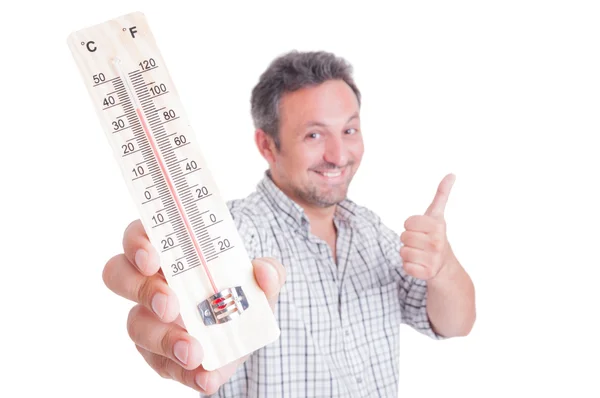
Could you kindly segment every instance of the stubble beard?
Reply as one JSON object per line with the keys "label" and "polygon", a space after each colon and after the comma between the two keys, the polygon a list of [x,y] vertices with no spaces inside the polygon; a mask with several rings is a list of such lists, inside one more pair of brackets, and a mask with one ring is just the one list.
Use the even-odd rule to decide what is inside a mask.
{"label": "stubble beard", "polygon": [[304,201],[319,207],[324,208],[333,206],[343,201],[347,196],[349,185],[353,177],[353,173],[349,170],[350,174],[344,183],[332,186],[328,189],[322,189],[316,183],[312,183],[307,187],[303,189],[299,187],[294,187],[295,194]]}

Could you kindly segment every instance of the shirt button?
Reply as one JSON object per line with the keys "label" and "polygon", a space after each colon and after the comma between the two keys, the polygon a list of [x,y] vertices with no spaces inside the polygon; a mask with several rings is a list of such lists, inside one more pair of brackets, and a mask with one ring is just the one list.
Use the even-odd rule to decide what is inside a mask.
{"label": "shirt button", "polygon": [[357,377],[357,379],[356,380],[358,384],[361,384],[363,380],[362,379],[361,377]]}
{"label": "shirt button", "polygon": [[348,336],[346,337],[350,336],[350,333],[347,329],[345,332],[345,336]]}

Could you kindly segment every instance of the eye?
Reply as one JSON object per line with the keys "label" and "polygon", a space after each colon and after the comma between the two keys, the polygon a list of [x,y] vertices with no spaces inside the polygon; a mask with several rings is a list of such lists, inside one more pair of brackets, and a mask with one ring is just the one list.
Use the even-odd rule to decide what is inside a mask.
{"label": "eye", "polygon": [[350,135],[354,134],[358,132],[358,130],[354,128],[351,128],[346,130],[346,133]]}
{"label": "eye", "polygon": [[308,138],[315,139],[319,137],[320,133],[316,132],[312,132],[307,135]]}

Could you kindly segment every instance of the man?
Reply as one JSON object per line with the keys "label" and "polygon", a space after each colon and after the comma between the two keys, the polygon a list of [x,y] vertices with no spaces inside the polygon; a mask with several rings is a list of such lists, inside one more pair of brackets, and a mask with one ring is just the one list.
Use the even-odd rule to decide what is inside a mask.
{"label": "man", "polygon": [[243,359],[210,373],[202,369],[202,344],[186,333],[178,313],[177,299],[158,270],[158,255],[149,242],[139,221],[134,222],[124,231],[124,254],[114,257],[107,263],[103,277],[108,287],[116,293],[139,303],[131,310],[128,322],[129,335],[150,366],[162,376],[172,378],[205,394],[227,397],[396,397],[398,393],[398,329],[402,322],[435,339],[468,335],[475,320],[474,287],[468,275],[454,255],[446,237],[444,209],[454,178],[451,174],[443,179],[431,204],[424,214],[410,217],[401,236],[386,227],[377,215],[347,198],[348,187],[361,162],[363,143],[360,121],[360,93],[353,80],[351,65],[329,53],[293,51],[276,59],[262,75],[252,94],[251,107],[256,129],[255,140],[260,153],[270,166],[254,192],[246,198],[230,201],[228,206],[253,263],[256,280],[268,297],[281,329],[281,338]]}

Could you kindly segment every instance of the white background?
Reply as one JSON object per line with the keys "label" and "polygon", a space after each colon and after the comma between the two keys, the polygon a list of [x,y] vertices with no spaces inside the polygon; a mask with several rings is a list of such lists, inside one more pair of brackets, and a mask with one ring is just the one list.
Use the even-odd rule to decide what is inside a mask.
{"label": "white background", "polygon": [[254,146],[249,107],[250,91],[271,59],[291,49],[332,51],[354,64],[355,76],[363,95],[362,123],[366,148],[363,164],[351,187],[350,197],[380,214],[388,225],[401,232],[405,218],[425,211],[445,173],[453,172],[458,176],[446,210],[450,243],[476,285],[478,320],[470,337],[437,342],[401,327],[401,397],[462,397],[600,396],[597,379],[599,347],[597,335],[599,258],[598,136],[600,124],[600,13],[593,1],[478,1],[377,3],[373,1],[349,2],[150,2],[102,1],[4,2],[0,9],[1,72],[0,115],[2,122],[0,219],[2,227],[1,349],[0,396],[123,397],[196,397],[198,393],[156,375],[137,353],[126,332],[125,322],[131,303],[109,292],[100,276],[106,260],[121,251],[121,236],[128,222],[139,218],[66,42],[69,33],[133,11],[144,11],[213,173],[226,200],[249,195],[266,166]]}

